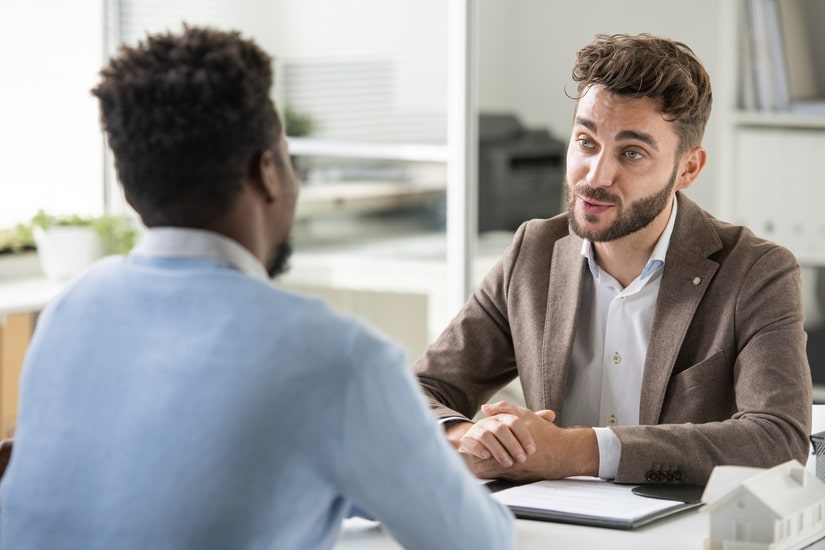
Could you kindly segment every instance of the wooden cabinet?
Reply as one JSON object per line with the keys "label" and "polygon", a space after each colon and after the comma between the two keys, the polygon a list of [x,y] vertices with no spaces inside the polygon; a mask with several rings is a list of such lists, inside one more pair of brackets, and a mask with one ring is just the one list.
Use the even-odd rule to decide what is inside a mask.
{"label": "wooden cabinet", "polygon": [[0,317],[0,439],[13,437],[16,425],[18,400],[18,390],[22,365],[26,351],[34,326],[34,315],[27,313],[19,313]]}
{"label": "wooden cabinet", "polygon": [[0,259],[0,439],[13,437],[16,425],[18,401],[18,389],[22,365],[34,328],[39,313],[48,302],[62,290],[64,283],[54,282],[44,279],[40,273],[36,254],[24,254]]}

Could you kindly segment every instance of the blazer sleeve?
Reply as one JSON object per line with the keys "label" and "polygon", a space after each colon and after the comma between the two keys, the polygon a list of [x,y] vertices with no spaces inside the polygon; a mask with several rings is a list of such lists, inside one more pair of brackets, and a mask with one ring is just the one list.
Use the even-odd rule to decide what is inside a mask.
{"label": "blazer sleeve", "polygon": [[[810,371],[807,359],[801,293],[800,268],[793,255],[784,248],[773,245],[753,262],[740,284],[729,284],[732,307],[726,310],[717,304],[704,304],[716,319],[693,320],[703,324],[701,331],[732,331],[730,350],[722,346],[708,358],[678,372],[671,377],[658,425],[612,427],[621,444],[621,456],[615,481],[629,483],[655,483],[668,482],[704,484],[715,465],[742,465],[769,468],[793,458],[805,464],[810,450],[808,437],[811,427],[812,395]],[[725,405],[730,407],[728,418],[704,422],[699,408],[724,410]]]}
{"label": "blazer sleeve", "polygon": [[508,317],[507,296],[511,275],[523,242],[526,228],[522,225],[505,253],[486,276],[459,312],[419,359],[411,366],[437,418],[463,417],[469,419],[501,388],[518,376],[513,341]]}

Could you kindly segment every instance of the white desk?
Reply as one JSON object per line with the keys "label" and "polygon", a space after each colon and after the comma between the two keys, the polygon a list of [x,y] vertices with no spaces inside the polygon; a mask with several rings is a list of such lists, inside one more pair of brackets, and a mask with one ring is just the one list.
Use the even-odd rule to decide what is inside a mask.
{"label": "white desk", "polygon": [[[701,509],[689,511],[635,530],[619,530],[539,521],[517,520],[517,550],[546,550],[550,548],[585,550],[634,550],[657,549],[680,550],[702,550],[709,533],[709,518]],[[358,520],[346,520],[334,548],[338,550],[402,550],[401,546],[377,524]],[[825,538],[807,547],[807,550],[825,550]]]}
{"label": "white desk", "polygon": [[[698,550],[704,548],[704,540],[709,534],[709,519],[702,511],[688,511],[683,514],[669,518],[635,530],[619,530],[539,521],[517,520],[517,549],[522,550],[546,550],[550,548],[585,550],[597,549],[624,550],[656,549],[663,548],[670,550]],[[339,550],[401,550],[401,546],[378,525],[356,520],[345,520],[343,528],[334,549]]]}
{"label": "white desk", "polygon": [[[549,548],[584,550],[598,549],[623,550],[655,549],[664,548],[671,550],[689,549],[696,550],[703,548],[709,533],[709,517],[700,509],[688,511],[635,530],[620,530],[527,520],[517,520],[517,550],[545,550]],[[346,521],[335,546],[335,550],[398,550],[403,548],[376,523],[355,519]],[[812,405],[812,433],[825,430],[825,405]],[[810,550],[825,550],[825,538],[806,548]],[[811,456],[806,467],[815,474],[815,457]]]}

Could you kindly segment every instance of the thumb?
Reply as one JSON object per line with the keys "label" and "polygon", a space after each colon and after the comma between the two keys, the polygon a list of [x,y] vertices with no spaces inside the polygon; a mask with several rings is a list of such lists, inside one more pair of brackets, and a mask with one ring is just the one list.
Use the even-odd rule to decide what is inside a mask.
{"label": "thumb", "polygon": [[500,414],[518,414],[518,407],[506,401],[497,401],[499,402],[481,405],[481,409],[484,414],[488,416],[494,416]]}
{"label": "thumb", "polygon": [[540,410],[535,413],[540,417],[549,422],[554,422],[556,415],[554,411],[550,410]]}

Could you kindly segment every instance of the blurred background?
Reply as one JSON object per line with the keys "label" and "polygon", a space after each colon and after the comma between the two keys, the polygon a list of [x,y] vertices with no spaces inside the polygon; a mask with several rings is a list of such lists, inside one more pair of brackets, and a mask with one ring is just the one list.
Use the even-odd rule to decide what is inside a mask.
{"label": "blurred background", "polygon": [[[714,111],[705,138],[710,163],[687,194],[719,218],[749,225],[759,234],[790,247],[803,265],[809,352],[815,384],[825,386],[825,277],[825,223],[818,207],[825,195],[822,171],[816,163],[825,148],[825,39],[814,30],[825,21],[825,1],[783,0],[778,13],[785,51],[779,71],[790,86],[771,103],[760,101],[756,52],[772,47],[752,25],[753,0],[673,2],[654,0],[593,0],[584,4],[549,0],[263,0],[4,0],[0,5],[0,157],[0,231],[31,223],[40,210],[56,217],[118,215],[137,221],[123,201],[98,122],[97,105],[89,93],[104,62],[122,43],[134,44],[150,32],[181,29],[182,23],[238,29],[275,56],[275,100],[287,126],[291,154],[304,184],[294,234],[292,269],[278,284],[325,298],[338,308],[366,317],[405,345],[412,361],[441,330],[470,291],[508,245],[514,230],[523,220],[562,212],[564,161],[574,105],[570,73],[577,50],[599,33],[653,33],[686,42],[706,65],[714,86]],[[26,254],[6,252],[0,255],[0,315],[34,314],[55,288],[36,290],[26,304],[18,304],[20,284],[43,277],[33,259],[21,267],[3,259]],[[451,283],[451,265],[465,269],[463,282]]]}

